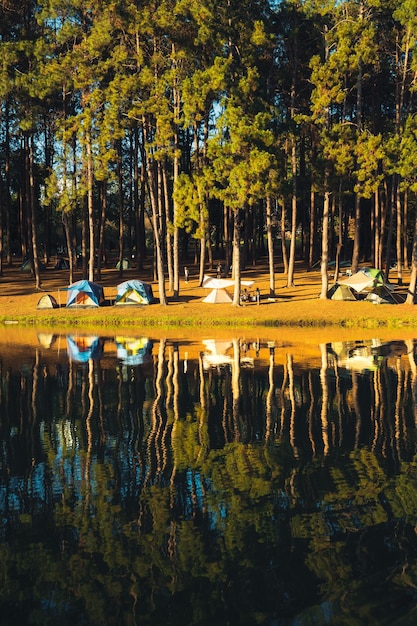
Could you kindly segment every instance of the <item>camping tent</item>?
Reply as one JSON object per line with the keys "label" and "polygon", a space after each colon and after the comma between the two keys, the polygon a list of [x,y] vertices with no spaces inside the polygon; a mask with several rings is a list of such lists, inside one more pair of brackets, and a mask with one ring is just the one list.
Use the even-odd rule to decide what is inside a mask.
{"label": "camping tent", "polygon": [[70,360],[81,362],[86,362],[91,359],[100,359],[104,353],[100,342],[100,338],[96,336],[67,336],[67,349]]}
{"label": "camping tent", "polygon": [[382,272],[373,268],[365,268],[360,270],[351,276],[339,281],[339,284],[347,285],[359,293],[364,291],[373,289],[376,285],[386,285],[384,281]]}
{"label": "camping tent", "polygon": [[117,290],[117,295],[115,301],[115,305],[140,305],[152,303],[154,299],[151,285],[150,285],[139,280],[134,279],[132,280],[126,281],[118,285]]}
{"label": "camping tent", "polygon": [[70,269],[70,267],[69,260],[65,258],[61,257],[59,257],[56,262],[55,266],[54,267],[55,270],[66,270]]}
{"label": "camping tent", "polygon": [[231,296],[227,290],[227,288],[234,285],[234,280],[211,277],[206,275],[203,280],[202,287],[207,289],[211,289],[211,291],[203,300],[203,302],[208,303],[231,303],[233,300]]}
{"label": "camping tent", "polygon": [[141,338],[118,336],[115,338],[117,349],[117,356],[124,365],[140,365],[145,363],[151,361],[151,357],[153,344],[148,338],[140,337]]}
{"label": "camping tent", "polygon": [[[231,279],[225,279],[212,277],[206,275],[203,280],[202,287],[213,290],[203,299],[203,302],[210,303],[230,303],[234,300],[226,288],[234,286],[235,281]],[[246,280],[242,280],[240,284],[248,287],[252,286],[254,281]]]}
{"label": "camping tent", "polygon": [[58,305],[56,300],[53,295],[48,294],[44,294],[39,300],[37,305],[37,309],[43,309],[58,308]]}
{"label": "camping tent", "polygon": [[214,288],[203,300],[203,302],[208,303],[230,303],[234,300],[227,290],[222,288]]}
{"label": "camping tent", "polygon": [[404,302],[405,298],[402,294],[396,294],[384,284],[374,287],[372,291],[368,293],[365,299],[375,304],[399,304]]}
{"label": "camping tent", "polygon": [[343,301],[348,301],[357,300],[352,289],[349,285],[342,284],[337,283],[328,290],[327,295],[328,299]]}
{"label": "camping tent", "polygon": [[125,258],[123,258],[122,263],[120,263],[120,259],[116,264],[116,268],[119,269],[121,265],[122,269],[129,269],[131,266],[129,260]]}
{"label": "camping tent", "polygon": [[[20,269],[20,271],[25,272],[32,272],[33,270],[33,261],[30,259],[24,259]],[[39,271],[43,271],[46,269],[44,264],[40,261],[38,261]]]}
{"label": "camping tent", "polygon": [[86,280],[81,280],[74,283],[67,288],[68,293],[66,307],[98,307],[104,300],[104,294],[102,286],[101,286],[96,283]]}

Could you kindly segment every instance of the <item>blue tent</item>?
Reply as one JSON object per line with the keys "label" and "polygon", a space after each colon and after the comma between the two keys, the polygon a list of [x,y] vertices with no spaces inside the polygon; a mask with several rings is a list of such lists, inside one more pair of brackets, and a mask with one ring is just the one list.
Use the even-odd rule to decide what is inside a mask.
{"label": "blue tent", "polygon": [[93,282],[86,280],[81,280],[74,283],[67,288],[68,293],[66,307],[98,307],[104,300],[104,294],[103,287]]}
{"label": "blue tent", "polygon": [[115,301],[115,305],[127,305],[150,304],[154,299],[151,285],[148,284],[136,279],[132,279],[119,284],[117,288],[117,295]]}

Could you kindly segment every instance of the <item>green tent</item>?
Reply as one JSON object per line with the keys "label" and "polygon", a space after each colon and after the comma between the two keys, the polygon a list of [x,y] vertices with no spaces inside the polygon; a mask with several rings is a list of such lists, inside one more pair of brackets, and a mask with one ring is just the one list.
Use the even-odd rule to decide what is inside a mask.
{"label": "green tent", "polygon": [[[122,261],[122,269],[128,269],[131,267],[130,263],[128,259],[124,258]],[[119,260],[116,264],[116,268],[119,269],[120,269],[120,262]]]}
{"label": "green tent", "polygon": [[344,301],[350,301],[357,300],[352,289],[347,285],[337,283],[328,290],[327,295],[328,299]]}

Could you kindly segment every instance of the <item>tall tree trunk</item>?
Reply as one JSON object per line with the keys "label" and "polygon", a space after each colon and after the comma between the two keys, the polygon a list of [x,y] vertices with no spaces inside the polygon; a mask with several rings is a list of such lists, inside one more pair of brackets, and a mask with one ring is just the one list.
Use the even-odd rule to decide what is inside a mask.
{"label": "tall tree trunk", "polygon": [[159,176],[161,180],[161,184],[158,187],[160,209],[165,212],[165,221],[166,257],[165,257],[167,265],[169,291],[174,292],[174,275],[173,252],[173,248],[172,229],[173,225],[171,217],[170,204],[170,200],[168,188],[167,165],[167,161],[162,162],[164,163],[158,162]]}
{"label": "tall tree trunk", "polygon": [[361,212],[361,205],[359,193],[355,193],[355,205],[354,228],[354,239],[353,248],[351,270],[352,268],[352,273],[356,273],[358,269],[359,264],[360,242],[360,234]]}
{"label": "tall tree trunk", "polygon": [[286,239],[286,230],[285,226],[286,222],[286,205],[284,195],[282,198],[281,225],[281,245],[282,249],[283,269],[284,274],[288,274],[288,259]]}
{"label": "tall tree trunk", "polygon": [[[178,205],[174,196],[173,201],[173,297],[176,301],[179,297],[180,291],[179,264],[179,239],[178,216]],[[179,91],[175,85],[173,92],[174,118],[174,144],[173,167],[173,184],[175,189],[177,184],[180,166],[179,159],[179,149],[178,126],[178,122],[180,118],[181,100]]]}
{"label": "tall tree trunk", "polygon": [[297,171],[296,148],[296,144],[295,135],[291,139],[291,157],[292,179],[292,192],[291,205],[292,213],[291,236],[288,271],[287,280],[287,287],[294,287],[294,272],[295,262],[296,244],[297,212]]}
{"label": "tall tree trunk", "polygon": [[11,213],[11,196],[10,198],[11,191],[10,168],[10,132],[9,109],[9,103],[6,98],[5,107],[5,162],[4,166],[5,170],[5,182],[6,186],[5,193],[5,223],[6,231],[5,235],[6,247],[6,258],[8,267],[12,265],[11,234],[10,211]]}
{"label": "tall tree trunk", "polygon": [[401,199],[401,194],[398,181],[396,192],[396,211],[397,215],[396,244],[396,255],[397,275],[398,285],[403,285],[402,276],[402,269],[403,265],[402,260],[402,247],[403,225],[403,213]]}
{"label": "tall tree trunk", "polygon": [[235,209],[233,212],[233,271],[234,284],[233,306],[240,306],[240,286],[241,281],[240,264],[240,241],[241,231],[240,233],[241,225],[239,211]]}
{"label": "tall tree trunk", "polygon": [[275,281],[274,258],[274,244],[273,237],[272,214],[272,200],[269,195],[266,200],[266,214],[267,234],[268,256],[269,278],[269,293],[270,297],[275,297]]}
{"label": "tall tree trunk", "polygon": [[412,251],[411,260],[411,270],[410,281],[406,301],[407,304],[415,304],[416,287],[417,279],[417,219],[416,217],[414,231]]}
{"label": "tall tree trunk", "polygon": [[118,152],[117,173],[118,177],[119,221],[119,242],[118,240],[119,250],[118,255],[119,269],[118,271],[119,279],[122,279],[123,275],[124,246],[124,200],[123,187],[122,164],[122,150],[121,143],[119,140],[118,145]]}
{"label": "tall tree trunk", "polygon": [[29,155],[29,196],[30,208],[29,212],[31,217],[30,220],[30,232],[33,264],[33,268],[35,279],[36,289],[40,289],[41,287],[40,266],[39,261],[37,237],[36,218],[36,199],[34,173],[34,166],[33,135],[28,138]]}
{"label": "tall tree trunk", "polygon": [[327,188],[327,184],[325,180],[325,188],[323,208],[322,233],[322,244],[321,267],[321,288],[320,299],[327,299],[328,285],[328,262],[329,258],[328,251],[328,242],[329,220],[330,198],[330,194]]}
{"label": "tall tree trunk", "polygon": [[163,222],[164,216],[162,201],[163,196],[162,189],[163,182],[160,162],[147,160],[147,166],[148,187],[152,210],[152,224],[154,236],[154,261],[158,286],[159,300],[161,305],[166,306],[167,302],[165,286],[164,263],[164,226]]}
{"label": "tall tree trunk", "polygon": [[315,239],[316,235],[315,230],[315,193],[312,184],[310,190],[310,209],[309,232],[309,247],[308,266],[310,270],[315,263],[314,259]]}
{"label": "tall tree trunk", "polygon": [[93,170],[92,147],[91,129],[86,130],[86,156],[87,178],[87,210],[88,218],[89,240],[88,274],[88,281],[94,281],[95,244],[94,221],[93,185]]}

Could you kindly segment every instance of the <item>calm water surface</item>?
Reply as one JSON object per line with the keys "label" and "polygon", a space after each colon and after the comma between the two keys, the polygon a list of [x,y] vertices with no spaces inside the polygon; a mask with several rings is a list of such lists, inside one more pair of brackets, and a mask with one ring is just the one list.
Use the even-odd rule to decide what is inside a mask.
{"label": "calm water surface", "polygon": [[0,624],[213,626],[394,625],[417,624],[417,342],[410,340],[317,344],[317,358],[295,361],[290,347],[264,338],[194,341],[132,337],[59,336],[39,334],[37,346],[0,354]]}

